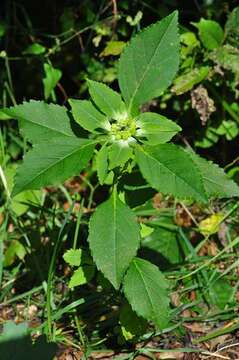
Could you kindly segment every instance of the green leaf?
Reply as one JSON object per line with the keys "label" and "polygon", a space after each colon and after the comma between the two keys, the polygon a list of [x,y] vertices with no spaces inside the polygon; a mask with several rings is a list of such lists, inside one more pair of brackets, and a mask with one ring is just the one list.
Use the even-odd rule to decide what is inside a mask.
{"label": "green leaf", "polygon": [[239,56],[239,49],[228,44],[225,45],[220,47],[216,49],[210,54],[209,53],[209,58],[211,59],[217,64],[223,67],[223,68],[233,72],[234,73],[238,76],[239,76],[239,64],[238,60]]}
{"label": "green leaf", "polygon": [[135,258],[131,263],[124,279],[124,292],[133,310],[140,316],[148,320],[152,320],[158,328],[163,329],[168,325],[169,319],[169,298],[167,292],[168,285],[164,277],[157,267],[146,260]]}
{"label": "green leaf", "polygon": [[154,231],[154,229],[152,227],[148,226],[143,223],[140,223],[141,228],[140,232],[142,239],[150,236]]}
{"label": "green leaf", "polygon": [[0,348],[1,358],[5,360],[29,360],[33,359],[37,360],[42,359],[47,360],[51,360],[54,358],[57,351],[57,344],[47,342],[45,336],[41,336],[37,338],[33,345],[32,341],[26,321],[17,325],[12,321],[8,321],[3,324],[3,331],[0,337]]}
{"label": "green leaf", "polygon": [[92,156],[95,144],[96,143],[85,139],[69,138],[68,137],[52,139],[51,143],[43,143],[36,146],[25,155],[23,164],[18,168],[15,181],[15,185],[13,190],[12,197],[23,191],[29,189],[37,189],[49,185],[55,185],[60,183],[69,177],[74,175],[78,175],[87,164]]}
{"label": "green leaf", "polygon": [[141,20],[143,16],[143,12],[142,11],[138,11],[133,19],[129,14],[126,18],[126,22],[128,22],[131,26],[135,26],[140,23],[140,19]]}
{"label": "green leaf", "polygon": [[26,136],[28,140],[36,144],[43,142],[48,142],[57,137],[75,137],[75,136],[71,128],[70,119],[67,113],[67,109],[65,107],[53,104],[47,104],[42,101],[38,101],[32,100],[29,102],[23,102],[23,104],[14,106],[4,110],[8,115],[19,120],[22,132]]}
{"label": "green leaf", "polygon": [[199,222],[198,227],[199,232],[204,236],[207,236],[218,233],[220,229],[220,226],[222,222],[224,219],[224,214],[223,214],[219,212],[217,213],[215,213],[205,218]]}
{"label": "green leaf", "polygon": [[80,249],[68,249],[63,256],[64,259],[66,263],[72,266],[79,266],[83,264],[91,265],[92,264],[92,260],[90,256],[86,250]]}
{"label": "green leaf", "polygon": [[74,272],[70,280],[69,284],[69,288],[73,288],[77,286],[83,285],[87,283],[94,277],[95,272],[95,268],[94,266],[90,266],[87,265],[80,267],[76,270]]}
{"label": "green leaf", "polygon": [[239,31],[239,6],[235,8],[234,8],[232,12],[229,15],[227,21],[225,25],[225,33],[228,41],[229,40],[231,41],[229,42],[236,44],[234,45],[238,45]]}
{"label": "green leaf", "polygon": [[7,28],[4,22],[0,21],[0,38],[4,36],[6,32]]}
{"label": "green leaf", "polygon": [[230,282],[225,279],[220,278],[216,278],[221,274],[216,272],[215,274],[214,272],[214,279],[211,279],[211,281],[208,285],[208,286],[207,290],[205,294],[207,299],[210,304],[216,305],[219,309],[223,310],[227,304],[228,305],[231,302],[233,295],[234,290],[230,283]]}
{"label": "green leaf", "polygon": [[83,264],[91,265],[92,264],[92,260],[89,254],[86,250],[80,249],[68,249],[63,256],[64,259],[66,263],[67,263],[71,266],[79,266]]}
{"label": "green leaf", "polygon": [[130,262],[135,255],[139,245],[140,239],[140,230],[133,213],[124,203],[120,201],[115,190],[109,199],[109,200],[98,206],[94,214],[91,218],[89,226],[89,237],[88,239],[94,260],[98,268],[102,271],[104,275],[113,285],[117,289],[119,288],[123,276],[128,267]]}
{"label": "green leaf", "polygon": [[182,45],[181,50],[181,56],[183,59],[187,59],[189,55],[193,52],[194,49],[200,45],[200,44],[196,36],[192,31],[188,32],[186,31],[180,35],[180,41]]}
{"label": "green leaf", "polygon": [[229,170],[228,171],[227,176],[228,174],[228,177],[233,179],[237,181],[238,184],[239,172],[239,166],[235,166],[233,167]]}
{"label": "green leaf", "polygon": [[178,77],[174,80],[174,85],[171,90],[177,94],[175,95],[179,95],[184,93],[190,90],[197,84],[203,81],[207,76],[209,72],[209,67],[207,66],[201,66],[203,67],[193,69],[186,73]]}
{"label": "green leaf", "polygon": [[11,204],[11,208],[16,214],[16,215],[20,216],[25,213],[29,208],[31,205],[40,207],[39,206],[41,205],[41,200],[43,196],[43,193],[39,190],[28,190],[19,194],[12,199]]}
{"label": "green leaf", "polygon": [[160,144],[162,145],[139,147],[136,150],[136,160],[143,176],[150,185],[157,190],[165,194],[170,194],[182,199],[187,198],[191,198],[205,203],[207,199],[200,172],[197,166],[188,152],[178,146],[171,144]]}
{"label": "green leaf", "polygon": [[97,153],[96,158],[96,165],[97,175],[101,186],[102,185],[103,185],[108,173],[108,151],[107,144],[104,144],[101,148]]}
{"label": "green leaf", "polygon": [[17,257],[21,260],[23,260],[27,252],[24,246],[17,240],[11,240],[11,242],[4,254],[4,260],[3,265],[7,267],[7,266],[11,266],[14,262],[16,257]]}
{"label": "green leaf", "polygon": [[46,100],[49,98],[52,92],[59,81],[62,75],[62,71],[59,69],[55,68],[51,65],[47,63],[45,63],[44,66],[45,77],[43,78],[44,90],[44,96]]}
{"label": "green leaf", "polygon": [[76,137],[72,130],[69,116],[65,107],[52,104],[49,105],[43,102],[35,101],[31,101],[10,108],[5,110],[8,115],[19,119],[22,131],[26,136],[34,145],[33,149],[26,154],[23,165],[17,170],[16,181],[12,196],[14,196],[25,190],[34,189],[38,189],[44,186],[57,184],[65,180],[70,176],[77,175],[86,165],[92,155],[95,143],[85,139],[80,139]]}
{"label": "green leaf", "polygon": [[177,240],[177,235],[175,231],[171,231],[162,227],[157,227],[153,232],[142,241],[142,246],[153,250],[154,251],[159,252],[170,264],[174,264],[179,263],[180,259],[180,255],[179,248]]}
{"label": "green leaf", "polygon": [[10,320],[7,320],[3,325],[3,330],[1,334],[0,335],[0,343],[2,343],[7,342],[12,340],[16,340],[20,338],[24,337],[28,335],[28,326],[26,322],[23,322],[19,324],[15,324],[15,322]]}
{"label": "green leaf", "polygon": [[121,328],[122,334],[127,341],[132,339],[136,336],[143,335],[146,330],[147,324],[146,320],[141,317],[138,316],[132,309],[128,302],[125,302],[121,308],[120,311],[120,317],[119,317]]}
{"label": "green leaf", "polygon": [[207,20],[202,18],[199,23],[193,23],[194,27],[195,25],[199,31],[199,36],[202,43],[206,49],[211,50],[212,50],[220,46],[222,42],[224,37],[224,33],[223,30],[219,24],[215,21],[211,20]]}
{"label": "green leaf", "polygon": [[39,55],[45,53],[46,49],[45,46],[42,45],[38,43],[33,43],[33,44],[28,46],[23,52],[24,55]]}
{"label": "green leaf", "polygon": [[206,190],[208,197],[221,197],[219,198],[228,197],[239,196],[239,187],[233,180],[229,179],[223,170],[217,165],[213,163],[202,158],[196,154],[192,152],[190,153],[198,167],[202,176],[204,186]]}
{"label": "green leaf", "polygon": [[239,132],[239,129],[237,123],[231,120],[223,120],[220,126],[216,129],[216,133],[219,135],[225,135],[226,139],[229,141],[233,140],[234,138],[238,136]]}
{"label": "green leaf", "polygon": [[111,118],[116,119],[118,118],[118,115],[126,112],[126,108],[119,94],[106,85],[102,83],[90,80],[88,80],[89,90],[92,99],[97,107],[105,114]]}
{"label": "green leaf", "polygon": [[212,127],[208,126],[210,127],[207,127],[205,134],[204,134],[202,139],[195,141],[195,146],[203,148],[208,148],[212,146],[218,142],[219,138],[219,137],[216,132],[216,129]]}
{"label": "green leaf", "polygon": [[106,46],[102,52],[101,52],[100,56],[108,56],[113,55],[115,56],[120,55],[124,48],[126,44],[124,41],[110,41],[108,42],[107,42]]}
{"label": "green leaf", "polygon": [[106,130],[110,128],[110,125],[106,117],[96,109],[90,101],[84,100],[80,100],[70,99],[69,102],[71,106],[72,110],[72,113],[75,120],[77,122],[85,129],[91,132],[97,132],[97,129],[104,129]]}
{"label": "green leaf", "polygon": [[170,84],[177,71],[179,62],[179,40],[177,24],[178,13],[175,11],[164,19],[150,26],[135,36],[125,48],[121,56],[119,64],[119,83],[122,94],[130,110],[160,95]]}
{"label": "green leaf", "polygon": [[80,266],[81,262],[82,254],[82,249],[69,249],[63,256],[64,260],[70,265],[73,266]]}
{"label": "green leaf", "polygon": [[[40,206],[41,205],[42,197],[42,191],[36,190],[27,190],[18,195],[13,198],[12,199],[10,205],[11,209],[16,213],[16,215],[20,216],[26,212],[29,209],[30,205],[36,206]],[[14,164],[8,166],[5,172],[7,183],[8,188],[10,192],[12,191],[14,183],[14,179],[16,172],[16,167],[18,167]]]}
{"label": "green leaf", "polygon": [[109,148],[109,169],[111,170],[117,167],[122,166],[131,158],[133,153],[132,149],[125,141],[121,140],[118,141],[113,143]]}
{"label": "green leaf", "polygon": [[11,116],[7,115],[4,110],[0,110],[0,120],[5,120],[3,121],[11,119]]}
{"label": "green leaf", "polygon": [[169,141],[176,134],[181,131],[181,127],[172,121],[163,116],[156,113],[146,112],[139,115],[136,120],[137,124],[140,128],[137,132],[137,137],[146,137],[148,144],[153,145],[161,144]]}

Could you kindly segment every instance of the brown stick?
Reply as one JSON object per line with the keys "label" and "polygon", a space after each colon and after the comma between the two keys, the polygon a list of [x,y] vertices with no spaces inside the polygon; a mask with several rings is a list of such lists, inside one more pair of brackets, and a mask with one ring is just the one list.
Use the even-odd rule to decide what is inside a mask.
{"label": "brown stick", "polygon": [[114,19],[113,22],[113,30],[114,32],[117,24],[118,15],[117,4],[117,0],[112,0],[113,12]]}

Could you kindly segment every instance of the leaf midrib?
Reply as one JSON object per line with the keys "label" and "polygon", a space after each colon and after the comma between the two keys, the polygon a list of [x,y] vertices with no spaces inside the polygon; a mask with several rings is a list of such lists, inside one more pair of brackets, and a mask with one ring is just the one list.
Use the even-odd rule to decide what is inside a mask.
{"label": "leaf midrib", "polygon": [[[23,122],[29,123],[35,126],[41,127],[54,132],[57,134],[59,134],[63,135],[67,137],[74,137],[74,133],[72,132],[70,128],[69,129],[71,132],[72,133],[64,132],[64,130],[55,129],[55,128],[48,126],[47,127],[47,123],[41,123],[33,121],[33,119],[24,117],[21,115],[15,115],[15,116],[18,120],[25,121]],[[67,113],[65,109],[64,114],[66,117],[67,115]],[[30,102],[26,104],[31,104],[31,102]],[[9,110],[11,111],[11,107]],[[12,114],[11,116],[13,116]]]}
{"label": "leaf midrib", "polygon": [[[219,189],[221,190],[214,191],[214,193],[212,194],[216,195],[214,194],[219,194],[219,191],[223,191],[223,194],[226,194],[227,190],[227,186],[228,187],[225,183],[222,187],[221,183],[214,181],[212,179],[205,177],[207,176],[202,176],[202,177],[204,181],[208,181],[211,185],[215,185],[221,188]],[[225,180],[232,181],[231,179],[227,179]]]}
{"label": "leaf midrib", "polygon": [[117,228],[116,223],[116,193],[114,189],[112,194],[113,198],[113,231],[114,229],[113,236],[113,251],[114,265],[115,281],[116,279],[115,284],[117,288],[118,286],[118,276],[116,260],[117,256],[116,251],[117,246],[116,233]]}
{"label": "leaf midrib", "polygon": [[[102,95],[98,89],[97,90],[95,86],[94,90],[103,101],[103,103],[104,101],[109,108],[110,108],[111,114],[110,114],[112,116],[114,112],[114,108],[108,100],[108,99],[107,95],[106,97],[102,96]],[[102,110],[105,115],[109,115],[109,114],[107,114],[103,109],[99,109]],[[104,87],[104,84],[103,85]]]}
{"label": "leaf midrib", "polygon": [[150,295],[147,287],[142,273],[141,270],[137,264],[137,261],[134,260],[133,262],[140,276],[145,287],[146,293],[150,303],[153,313],[154,315],[155,313],[154,306],[152,302],[151,297]]}
{"label": "leaf midrib", "polygon": [[[162,163],[157,159],[153,157],[147,152],[143,149],[140,150],[144,153],[155,162],[157,163],[157,162],[162,166],[166,168],[175,178],[176,174],[164,164]],[[177,175],[177,177],[181,179],[181,181],[185,184],[191,189],[198,194],[199,194],[200,198],[202,198],[201,194],[196,190],[188,183],[179,175]],[[204,188],[204,194],[206,197],[206,193]],[[191,159],[195,165],[196,165],[193,160],[194,159]],[[199,175],[200,177],[200,172]],[[155,168],[155,165],[154,166]],[[202,184],[203,186],[203,183]]]}
{"label": "leaf midrib", "polygon": [[[26,183],[25,184],[21,191],[23,191],[26,187],[27,186],[34,181],[45,172],[47,171],[58,164],[59,163],[64,160],[71,156],[78,151],[82,150],[81,149],[94,144],[93,143],[93,142],[78,147],[66,156],[59,159],[53,164],[52,164],[46,168],[45,168],[40,172],[34,178],[30,178],[32,179],[28,182]],[[33,150],[34,152],[34,149]]]}
{"label": "leaf midrib", "polygon": [[[96,115],[100,117],[98,118],[94,115],[88,111],[83,107],[82,106],[81,111],[91,118],[94,121],[101,127],[105,124],[106,120],[105,116],[99,112],[100,113]],[[93,109],[97,112],[99,110],[95,109]]]}
{"label": "leaf midrib", "polygon": [[[159,47],[160,47],[161,43],[171,27],[172,23],[174,19],[175,15],[174,15],[171,20],[167,28],[163,34],[162,35],[156,48],[157,49],[155,49],[150,61],[148,63],[142,76],[137,84],[137,85],[134,92],[133,92],[129,105],[129,111],[131,112],[132,107],[134,98],[135,98],[136,94],[141,86],[142,83],[145,77],[147,72],[148,72],[152,62]],[[133,68],[135,69],[135,65]]]}

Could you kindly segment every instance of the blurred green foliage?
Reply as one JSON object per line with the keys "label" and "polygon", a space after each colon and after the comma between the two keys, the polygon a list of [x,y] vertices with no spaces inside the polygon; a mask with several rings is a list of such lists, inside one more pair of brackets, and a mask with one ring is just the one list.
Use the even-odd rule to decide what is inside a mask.
{"label": "blurred green foliage", "polygon": [[[114,1],[100,0],[44,0],[40,2],[29,0],[6,0],[1,3],[0,16],[0,108],[19,103],[26,99],[40,99],[66,105],[68,97],[87,98],[87,78],[107,83],[117,90],[116,78],[118,58],[130,38],[142,28],[178,9],[180,17],[181,62],[178,74],[171,88],[142,109],[159,112],[169,118],[175,119],[184,130],[184,135],[177,138],[178,143],[189,144],[205,157],[222,165],[231,177],[239,182],[238,138],[239,134],[239,60],[239,10],[237,1],[200,0],[131,0]],[[2,302],[6,295],[11,297],[11,280],[27,269],[27,277],[19,284],[22,291],[29,291],[32,287],[44,283],[49,265],[52,248],[64,217],[65,197],[71,205],[73,193],[79,203],[78,184],[71,184],[72,188],[60,188],[60,195],[35,191],[26,191],[12,202],[9,214],[1,220],[0,243],[0,262],[5,257],[4,267],[9,271],[4,278],[6,285],[1,297]],[[159,202],[163,209],[162,213],[157,212],[149,199],[155,193],[145,196],[142,179],[138,179],[138,188],[133,188],[129,177],[125,195],[133,207],[144,198],[145,204],[136,208],[139,216],[156,215],[156,223],[144,228],[142,245],[148,256],[159,254],[154,260],[164,266],[176,266],[175,274],[184,275],[187,270],[186,265],[181,266],[182,259],[188,257],[191,262],[201,263],[186,235],[190,236],[191,228],[181,231],[174,222],[172,203]],[[105,328],[109,328],[108,339],[117,336],[119,344],[132,339],[145,331],[145,323],[128,309],[128,304],[123,305],[120,315],[117,311],[111,312],[112,299],[118,301],[113,289],[100,273],[97,278],[98,290],[102,287],[109,290],[105,297],[99,291],[95,297],[83,285],[84,305],[79,311],[85,322],[90,324],[87,336],[95,335],[96,342],[105,339]],[[11,189],[16,166],[29,145],[19,136],[16,122],[8,118],[5,113],[0,111],[0,165],[4,169],[5,183],[1,187],[0,202],[2,214],[8,193]],[[195,290],[198,299],[205,299],[219,310],[229,306],[228,319],[234,319],[234,309],[231,314],[230,306],[235,304],[233,298],[234,294],[229,280],[239,281],[233,274],[228,280],[221,279],[216,267],[197,274],[196,278],[185,278],[182,283],[186,288]],[[82,284],[94,276],[94,267],[87,262],[78,264],[70,287]],[[92,173],[90,168],[79,188],[83,196],[93,198],[96,185],[87,183]],[[226,233],[229,239],[238,233],[238,221],[236,217],[229,220]],[[22,348],[35,356],[38,345],[32,346],[24,325],[22,329],[27,341]],[[86,232],[84,226],[88,219],[87,210],[82,219],[82,241],[85,246]],[[73,304],[69,311],[71,318],[75,304],[71,293],[66,293],[67,303]],[[103,323],[100,336],[91,329],[98,320]],[[194,302],[191,309],[200,317],[204,309]],[[66,230],[68,242],[74,235],[74,226],[69,224]],[[55,282],[64,288],[65,275],[61,274]],[[182,291],[180,300],[184,305],[191,302]],[[17,332],[13,324],[4,327],[4,336],[12,329]],[[63,307],[65,303],[57,292],[56,303]],[[104,189],[95,198],[95,202],[101,202],[104,195]],[[8,220],[12,215],[14,230],[10,233]],[[136,329],[129,325],[129,318],[140,325]],[[64,339],[60,329],[55,335],[56,339]],[[200,218],[205,217],[202,209],[197,209]],[[230,212],[233,204],[225,204],[226,210]],[[55,314],[60,318],[56,305],[52,304]],[[40,315],[44,320],[44,311],[40,306]],[[220,235],[225,242],[225,235],[222,228]],[[5,352],[10,348],[0,344]],[[223,289],[222,295],[218,296],[218,289]],[[71,265],[72,259],[64,259]],[[88,347],[81,338],[82,346]],[[156,241],[163,236],[163,242]],[[3,275],[0,267],[0,281]],[[75,330],[80,332],[78,323]],[[3,238],[5,242],[5,249],[2,245]],[[134,180],[139,175],[134,173]],[[216,203],[214,210],[219,209]],[[42,298],[35,300],[41,303]]]}

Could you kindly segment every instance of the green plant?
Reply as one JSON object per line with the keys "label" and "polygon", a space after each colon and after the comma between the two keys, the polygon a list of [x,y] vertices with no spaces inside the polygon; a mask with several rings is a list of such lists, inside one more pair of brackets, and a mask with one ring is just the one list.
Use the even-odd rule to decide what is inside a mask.
{"label": "green plant", "polygon": [[38,359],[43,358],[49,360],[53,359],[54,355],[56,354],[57,348],[56,344],[49,344],[44,336],[40,336],[34,344],[32,344],[32,340],[30,336],[28,327],[27,323],[23,323],[16,325],[13,321],[9,321],[4,324],[3,330],[0,336],[0,348],[2,356],[5,360],[10,360],[14,358],[19,360],[24,359],[29,359],[36,358]]}
{"label": "green plant", "polygon": [[[171,88],[163,97],[160,106],[164,109],[170,104],[178,114],[180,124],[185,123],[186,119],[190,119],[190,128],[193,132],[188,138],[193,141],[196,147],[201,148],[210,148],[215,145],[220,146],[233,140],[238,136],[239,112],[238,105],[234,99],[238,99],[238,60],[239,52],[236,45],[237,41],[238,17],[239,9],[237,6],[228,16],[224,29],[217,21],[201,18],[199,22],[192,22],[193,28],[189,31],[183,31],[180,36],[181,49],[180,54],[180,68]],[[230,162],[226,158],[225,163]],[[197,32],[193,31],[195,27]]]}
{"label": "green plant", "polygon": [[[25,155],[23,163],[17,171],[12,197],[23,191],[58,184],[69,177],[81,173],[93,157],[100,185],[109,185],[110,191],[109,199],[98,206],[90,219],[88,241],[92,256],[97,267],[121,295],[126,297],[133,310],[141,317],[153,321],[158,328],[163,329],[168,325],[172,316],[169,304],[169,283],[157,266],[146,260],[135,256],[141,244],[140,228],[133,210],[128,206],[124,191],[124,176],[139,170],[146,182],[144,186],[183,200],[187,199],[205,203],[214,198],[239,196],[239,188],[218,166],[201,158],[190,149],[185,149],[169,142],[181,129],[176,123],[156,113],[148,112],[140,112],[141,105],[162,94],[172,82],[177,72],[179,63],[179,38],[177,24],[177,11],[169,16],[145,29],[133,38],[123,51],[118,65],[118,79],[122,96],[104,84],[89,80],[88,85],[92,101],[71,99],[69,103],[71,107],[71,112],[65,107],[33,100],[4,110],[6,114],[19,120],[21,131],[33,148]],[[71,266],[80,266],[71,279],[71,287],[83,284],[94,276],[94,268],[90,260],[83,259],[83,249],[74,249],[65,254],[65,259]]]}

